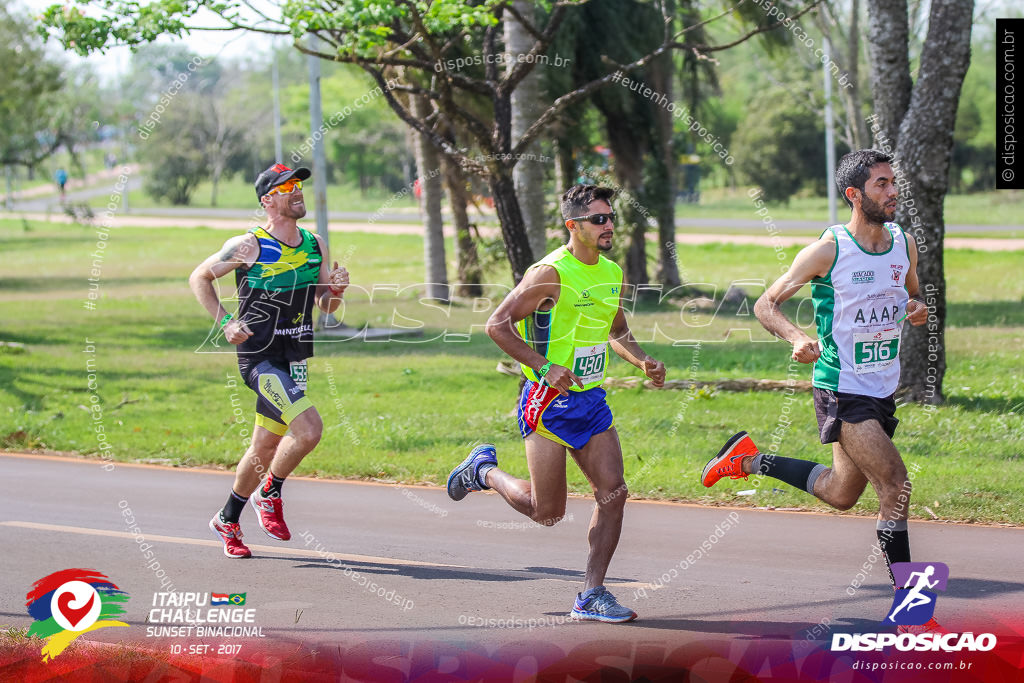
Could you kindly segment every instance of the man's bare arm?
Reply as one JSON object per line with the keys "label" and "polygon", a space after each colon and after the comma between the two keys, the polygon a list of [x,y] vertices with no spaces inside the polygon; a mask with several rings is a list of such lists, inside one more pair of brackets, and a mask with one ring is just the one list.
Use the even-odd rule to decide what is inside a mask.
{"label": "man's bare arm", "polygon": [[[547,363],[546,358],[538,353],[525,342],[514,326],[540,308],[554,305],[560,293],[560,280],[556,270],[550,266],[539,266],[528,271],[521,282],[510,292],[489,318],[486,327],[487,334],[502,350],[515,360],[538,371]],[[545,381],[564,395],[568,394],[569,387],[574,383],[582,388],[582,381],[567,368],[553,364],[544,377]]]}
{"label": "man's bare arm", "polygon": [[638,344],[632,334],[621,306],[621,297],[620,304],[609,333],[609,342],[615,353],[628,362],[644,371],[657,387],[663,386],[665,378],[665,365],[647,354]]}
{"label": "man's bare arm", "polygon": [[333,268],[328,269],[329,257],[328,247],[319,235],[313,234],[320,247],[322,258],[316,289],[316,301],[319,308],[326,313],[334,313],[341,303],[343,293],[349,284],[349,276],[347,270],[334,262]]}
{"label": "man's bare arm", "polygon": [[821,355],[817,340],[813,339],[786,317],[781,310],[781,305],[814,278],[826,275],[834,262],[836,246],[834,239],[830,233],[800,251],[787,272],[768,288],[755,304],[754,313],[763,326],[772,334],[793,344],[792,359],[804,363],[812,363]]}
{"label": "man's bare arm", "polygon": [[[228,239],[219,253],[212,255],[202,262],[190,275],[189,285],[200,304],[208,311],[215,321],[220,322],[228,312],[222,305],[213,283],[217,279],[243,266],[248,266],[255,262],[259,251],[258,243],[251,233]],[[224,328],[225,335],[229,343],[236,344],[240,343],[253,334],[241,321],[231,320]]]}
{"label": "man's bare arm", "polygon": [[907,322],[915,326],[923,325],[927,320],[928,314],[927,305],[918,297],[919,291],[919,281],[916,271],[919,255],[916,241],[904,232],[904,237],[907,241],[909,258],[909,269],[905,281],[905,287],[911,299],[907,304],[906,313]]}

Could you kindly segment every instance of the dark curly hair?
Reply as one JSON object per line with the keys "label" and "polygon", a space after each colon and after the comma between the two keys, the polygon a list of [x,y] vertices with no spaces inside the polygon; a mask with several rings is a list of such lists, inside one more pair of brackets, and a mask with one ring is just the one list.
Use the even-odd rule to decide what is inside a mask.
{"label": "dark curly hair", "polygon": [[892,155],[873,149],[864,149],[851,152],[843,156],[838,163],[835,173],[835,182],[840,194],[852,209],[853,203],[846,197],[845,190],[849,187],[854,187],[863,193],[865,189],[865,184],[871,174],[870,169],[879,163],[890,163],[894,160]]}
{"label": "dark curly hair", "polygon": [[576,184],[569,188],[561,197],[560,208],[564,220],[586,214],[590,203],[597,200],[603,200],[610,204],[615,194],[615,189],[594,185]]}

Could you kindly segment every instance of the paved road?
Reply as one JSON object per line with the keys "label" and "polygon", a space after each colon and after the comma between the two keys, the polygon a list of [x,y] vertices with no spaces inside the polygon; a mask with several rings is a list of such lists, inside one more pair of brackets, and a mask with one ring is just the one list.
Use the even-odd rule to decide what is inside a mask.
{"label": "paved road", "polygon": [[[203,218],[192,217],[146,216],[132,214],[115,216],[102,222],[108,227],[193,228],[202,227],[243,232],[260,221],[254,217],[248,219],[211,217]],[[812,237],[759,234],[677,233],[676,242],[680,244],[708,244],[712,243],[749,244],[764,246],[804,246],[811,241]],[[366,222],[335,219],[333,212],[330,227],[331,232],[370,232],[380,234],[399,234],[422,235],[422,228],[418,223],[400,222],[389,222],[386,216],[371,224]],[[996,238],[946,237],[944,244],[947,249],[974,249],[984,251],[1013,251],[1024,250],[1024,238]],[[72,219],[62,214],[29,213],[19,215],[31,220],[71,223]],[[496,228],[480,227],[481,234],[492,236],[499,234]],[[445,235],[453,238],[454,232],[449,223],[445,228]],[[310,225],[314,219],[308,218]]]}
{"label": "paved road", "polygon": [[[474,494],[456,504],[440,489],[292,478],[285,486],[288,520],[296,538],[288,544],[265,538],[248,508],[241,519],[254,559],[226,559],[206,525],[233,481],[229,472],[118,464],[108,473],[95,461],[6,454],[0,457],[5,504],[0,515],[0,535],[4,540],[0,624],[28,626],[23,597],[37,578],[68,567],[89,567],[105,573],[131,596],[126,609],[130,630],[107,628],[89,634],[95,641],[133,639],[158,649],[176,641],[146,637],[146,621],[157,591],[179,591],[244,593],[266,638],[310,643],[359,638],[488,643],[492,645],[533,638],[566,647],[612,637],[618,641],[675,645],[713,637],[746,638],[753,636],[803,639],[815,625],[825,623],[840,631],[876,630],[892,599],[883,563],[875,563],[859,588],[851,588],[875,541],[873,520],[856,517],[634,502],[628,503],[624,532],[606,584],[642,617],[631,625],[567,624],[563,619],[580,584],[591,501],[571,498],[567,519],[552,529],[536,528],[493,494]],[[1024,612],[1024,529],[918,522],[911,526],[915,558],[947,562],[952,577],[936,612],[947,629],[979,631]],[[128,509],[164,575],[148,567],[125,519]],[[511,619],[520,620],[513,629],[474,625]],[[711,538],[715,542],[705,557],[686,559]],[[362,584],[364,578],[378,585],[383,598]]]}
{"label": "paved road", "polygon": [[[218,221],[232,220],[252,223],[254,210],[231,208],[149,207],[120,216],[130,221],[145,217],[196,220],[208,225],[211,219]],[[762,238],[760,217],[745,218],[710,218],[686,216],[685,207],[677,211],[676,225],[681,228],[754,231]],[[416,232],[420,232],[418,215],[414,213],[384,209],[376,212],[329,211],[329,220],[333,222],[366,224],[371,218],[374,223],[407,223],[416,225]],[[60,214],[62,210],[56,196],[19,198],[12,201],[10,212],[20,214]],[[948,224],[946,228],[947,233],[964,233],[1021,232],[1023,225]],[[821,221],[787,220],[774,221],[779,233],[816,233],[825,226]],[[111,192],[111,186],[102,184],[68,192],[68,202],[83,202],[96,197],[107,197]],[[143,179],[135,173],[129,173],[127,187],[129,191],[142,188]],[[806,244],[806,236],[792,237]],[[315,214],[311,211],[307,220],[313,220]]]}

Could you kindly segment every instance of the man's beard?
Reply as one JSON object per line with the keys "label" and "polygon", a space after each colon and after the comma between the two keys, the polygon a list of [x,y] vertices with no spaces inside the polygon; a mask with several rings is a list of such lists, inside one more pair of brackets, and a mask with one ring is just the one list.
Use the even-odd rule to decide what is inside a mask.
{"label": "man's beard", "polygon": [[280,212],[282,216],[292,219],[302,219],[307,213],[304,203],[300,207],[296,207],[289,203]]}
{"label": "man's beard", "polygon": [[895,209],[891,212],[887,212],[882,205],[872,200],[865,195],[862,200],[861,209],[866,219],[871,223],[882,224],[895,218]]}

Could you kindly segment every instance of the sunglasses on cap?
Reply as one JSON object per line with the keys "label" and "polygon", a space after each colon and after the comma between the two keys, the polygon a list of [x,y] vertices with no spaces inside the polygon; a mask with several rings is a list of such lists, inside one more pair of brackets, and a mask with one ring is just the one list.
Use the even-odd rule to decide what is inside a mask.
{"label": "sunglasses on cap", "polygon": [[616,215],[615,211],[610,213],[600,213],[587,216],[576,217],[567,219],[565,220],[573,220],[589,222],[598,226],[606,224],[608,222],[614,222],[616,219]]}
{"label": "sunglasses on cap", "polygon": [[293,178],[273,188],[267,192],[268,195],[276,193],[284,195],[293,193],[294,191],[302,189],[302,181]]}

